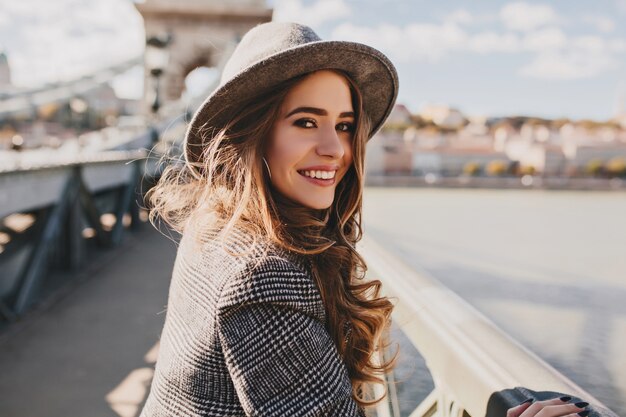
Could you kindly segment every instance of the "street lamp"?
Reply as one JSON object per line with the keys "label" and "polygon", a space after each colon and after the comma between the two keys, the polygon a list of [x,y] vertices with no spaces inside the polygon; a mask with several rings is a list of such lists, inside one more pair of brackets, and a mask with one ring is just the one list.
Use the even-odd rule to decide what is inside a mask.
{"label": "street lamp", "polygon": [[151,105],[152,113],[156,116],[161,105],[159,96],[160,84],[160,78],[169,62],[169,52],[167,47],[171,41],[171,36],[168,34],[164,36],[152,36],[146,40],[145,60],[146,66],[149,70],[151,76],[154,80],[155,92],[153,101]]}
{"label": "street lamp", "polygon": [[[170,34],[163,36],[152,36],[146,40],[145,65],[149,69],[150,75],[154,80],[154,98],[151,105],[152,115],[152,123],[155,123],[160,106],[161,106],[159,94],[160,90],[160,78],[169,62],[169,52],[167,48],[171,40]],[[159,141],[159,133],[156,127],[153,125],[150,130],[150,139],[153,146]]]}

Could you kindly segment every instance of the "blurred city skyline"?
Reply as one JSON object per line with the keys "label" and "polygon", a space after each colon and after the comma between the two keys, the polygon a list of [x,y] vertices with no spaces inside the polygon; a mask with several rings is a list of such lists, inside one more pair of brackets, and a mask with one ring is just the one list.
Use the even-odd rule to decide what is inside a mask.
{"label": "blurred city skyline", "polygon": [[[539,117],[607,120],[616,115],[626,96],[626,26],[618,23],[626,18],[626,0],[604,0],[592,3],[580,0],[547,2],[529,1],[482,1],[470,2],[407,0],[273,0],[266,3],[274,9],[274,19],[298,21],[312,26],[322,38],[352,40],[369,44],[389,55],[398,68],[401,84],[399,100],[415,112],[427,104],[444,104],[458,108],[466,114],[487,116],[526,115]],[[71,79],[137,56],[143,52],[145,37],[142,19],[130,0],[60,0],[53,2],[30,0],[19,2],[0,0],[0,50],[4,49],[8,57],[13,84],[20,87],[32,87],[48,82]],[[143,69],[135,68],[114,81],[115,92],[124,97],[140,97],[143,89]],[[191,90],[203,87],[202,77],[190,77],[188,86]]]}

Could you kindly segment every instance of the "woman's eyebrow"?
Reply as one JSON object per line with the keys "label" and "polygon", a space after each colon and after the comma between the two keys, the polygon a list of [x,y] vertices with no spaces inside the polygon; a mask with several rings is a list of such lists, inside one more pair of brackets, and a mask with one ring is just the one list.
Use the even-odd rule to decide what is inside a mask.
{"label": "woman's eyebrow", "polygon": [[[313,107],[298,107],[288,113],[285,117],[286,118],[298,113],[309,113],[321,116],[327,116],[328,112],[324,109]],[[339,115],[340,118],[349,117],[354,117],[355,115],[353,111],[343,112]]]}

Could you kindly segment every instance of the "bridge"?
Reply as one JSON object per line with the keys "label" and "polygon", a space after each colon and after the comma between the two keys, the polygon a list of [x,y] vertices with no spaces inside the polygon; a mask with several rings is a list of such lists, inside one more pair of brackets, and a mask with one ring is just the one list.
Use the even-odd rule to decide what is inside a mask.
{"label": "bridge", "polygon": [[32,89],[25,89],[0,95],[0,118],[5,118],[11,116],[31,116],[36,108],[46,104],[67,103],[74,97],[90,92],[111,81],[117,76],[124,73],[143,62],[143,57],[139,57],[114,65],[108,68],[103,68],[96,72],[74,80],[50,84]]}
{"label": "bridge", "polygon": [[[186,70],[173,63],[168,86],[169,111],[159,113],[160,119],[140,133],[92,153],[78,153],[63,161],[48,160],[0,170],[0,369],[0,415],[64,416],[71,415],[135,417],[147,395],[163,323],[170,275],[176,251],[176,237],[163,230],[159,233],[148,224],[141,196],[160,174],[159,154],[176,152],[186,123],[176,99],[181,74],[190,70],[189,62],[200,62],[189,51],[174,62],[187,62]],[[581,279],[579,287],[546,267],[542,269],[543,275],[522,265],[525,261],[489,262],[465,245],[453,262],[449,257],[458,247],[437,234],[454,236],[448,224],[429,230],[434,223],[432,216],[414,230],[406,229],[413,217],[459,205],[478,210],[471,202],[474,196],[418,194],[410,190],[370,188],[366,189],[366,237],[358,248],[368,261],[370,277],[382,279],[386,293],[396,300],[393,336],[401,345],[400,364],[387,380],[388,398],[369,415],[426,417],[503,416],[503,411],[527,398],[544,399],[558,393],[591,403],[592,416],[614,417],[625,410],[626,382],[614,381],[598,366],[586,366],[580,375],[551,356],[555,351],[570,355],[566,329],[578,325],[569,315],[556,314],[563,322],[543,323],[542,332],[554,332],[556,349],[535,344],[532,338],[519,342],[528,335],[514,326],[524,326],[523,316],[539,311],[538,321],[553,321],[540,315],[552,305],[577,314],[588,311],[570,299],[581,295],[577,288],[593,289]],[[268,11],[257,1],[240,1],[243,16],[227,15],[234,26],[222,29],[223,48],[233,44],[245,26],[268,18]],[[161,33],[166,16],[185,17],[196,22],[201,14],[196,3],[192,15],[161,0],[142,5],[145,9],[147,35]],[[529,286],[539,289],[528,296],[543,299],[543,311],[534,303],[511,310],[501,305],[481,305],[478,295],[512,304],[509,287],[520,293]],[[626,347],[621,331],[607,329],[596,342],[581,338],[576,346],[593,365],[597,362],[595,346],[609,340],[611,346]],[[606,298],[617,329],[624,329],[618,300],[625,289],[611,280],[600,287],[613,290],[614,298]],[[609,375],[626,378],[622,355],[611,353],[609,364],[622,370]],[[202,10],[208,20],[225,11],[214,2]],[[609,198],[617,216],[623,207],[623,201]],[[218,66],[225,59],[216,52],[208,63]],[[429,212],[419,197],[438,202]],[[507,222],[496,213],[491,216],[499,228]],[[594,318],[587,329],[609,320]],[[445,272],[445,267],[460,265],[466,269]],[[546,285],[547,276],[563,285]],[[200,48],[194,53],[203,54],[208,49]],[[569,202],[557,206],[566,210]]]}

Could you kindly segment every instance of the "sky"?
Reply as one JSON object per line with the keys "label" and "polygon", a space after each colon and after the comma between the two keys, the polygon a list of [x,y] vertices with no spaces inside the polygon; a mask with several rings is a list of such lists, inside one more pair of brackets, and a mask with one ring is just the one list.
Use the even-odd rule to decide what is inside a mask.
{"label": "sky", "polygon": [[[399,101],[416,113],[427,104],[450,105],[471,116],[494,116],[523,115],[540,117],[606,120],[614,116],[626,93],[626,0],[487,1],[413,0],[267,0],[268,6],[274,7],[274,20],[296,21],[310,25],[324,39],[350,40],[368,44],[388,55],[397,67],[400,80]],[[142,19],[130,0],[0,0],[0,46],[8,55],[14,85],[32,87],[47,82],[75,78],[91,71],[130,59],[142,53],[145,39]],[[143,85],[141,68],[136,68],[115,80],[114,86],[119,94],[126,97],[141,96]]]}

